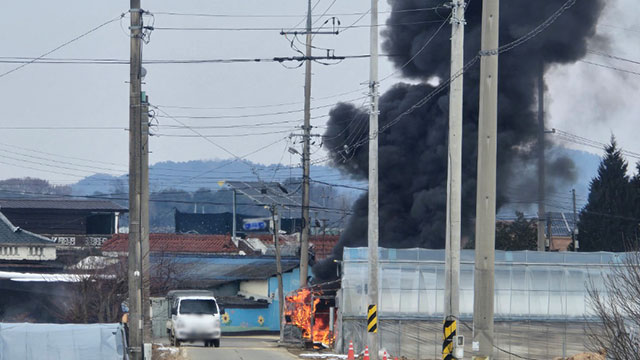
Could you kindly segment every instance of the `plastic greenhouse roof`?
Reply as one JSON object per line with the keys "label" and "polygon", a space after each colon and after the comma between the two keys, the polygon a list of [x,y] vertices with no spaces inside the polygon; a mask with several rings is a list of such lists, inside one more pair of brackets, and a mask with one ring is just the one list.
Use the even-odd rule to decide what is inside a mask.
{"label": "plastic greenhouse roof", "polygon": [[[622,263],[627,253],[597,252],[541,252],[525,250],[526,251],[509,251],[495,250],[495,263],[558,264],[610,264]],[[445,250],[441,249],[436,250],[419,248],[400,249],[384,248],[379,248],[379,261],[404,261],[409,262],[413,261],[428,262],[444,262],[445,256]],[[343,261],[368,261],[368,248],[364,247],[351,248],[345,247],[343,254]],[[461,263],[470,263],[474,262],[474,250],[461,250]]]}

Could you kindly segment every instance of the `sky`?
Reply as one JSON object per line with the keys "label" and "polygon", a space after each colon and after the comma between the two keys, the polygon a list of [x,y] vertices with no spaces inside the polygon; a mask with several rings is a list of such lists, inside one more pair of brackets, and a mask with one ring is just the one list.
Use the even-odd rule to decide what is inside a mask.
{"label": "sky", "polygon": [[[151,140],[150,163],[204,159],[224,159],[251,154],[246,159],[264,164],[290,161],[289,147],[300,148],[299,138],[287,138],[302,122],[304,67],[290,69],[295,63],[252,63],[223,64],[146,64],[147,75],[143,86],[152,104],[159,107]],[[57,184],[72,183],[97,171],[118,175],[126,172],[128,160],[128,87],[129,70],[127,65],[32,64],[0,78],[0,175],[0,179],[29,176],[45,178]],[[155,14],[144,21],[156,27],[143,50],[143,60],[266,58],[298,55],[278,29],[303,26],[307,2],[290,0],[196,1],[143,0],[143,8]],[[586,63],[578,63],[550,69],[547,74],[548,126],[600,142],[607,142],[614,133],[623,149],[638,152],[636,116],[640,112],[638,76]],[[129,8],[129,1],[61,1],[33,0],[6,3],[0,15],[0,60],[10,57],[36,57],[101,24],[118,17]],[[363,105],[369,73],[369,59],[348,59],[336,65],[313,64],[312,97],[314,134],[322,134],[330,106],[338,101],[351,101]],[[369,0],[313,0],[315,14],[338,14],[342,29],[355,22],[356,26],[336,35],[317,35],[313,40],[315,56],[327,54],[324,48],[334,49],[336,56],[368,54],[369,48],[369,15],[360,16],[371,6]],[[639,6],[631,0],[610,0],[591,48],[624,58],[640,60],[640,49],[635,45],[640,37],[640,24],[632,9]],[[105,26],[51,54],[50,58],[111,59],[127,60],[129,56],[128,17]],[[585,60],[640,73],[640,65],[589,54]],[[380,79],[394,72],[391,65],[383,56],[380,60]],[[196,128],[199,133],[216,136],[207,141],[180,127],[180,122]],[[312,148],[312,159],[323,159],[325,155],[318,140]],[[381,83],[381,92],[402,79],[396,74]],[[172,13],[239,15],[223,17],[167,15]],[[381,23],[388,17],[389,4],[380,1]],[[227,28],[223,31],[204,30],[184,31],[163,28]],[[599,149],[566,142],[570,146],[600,154]],[[0,63],[0,74],[19,65]],[[323,16],[313,26],[320,27],[330,16]],[[267,28],[259,31],[236,30],[243,28]],[[304,38],[293,42],[303,49]]]}

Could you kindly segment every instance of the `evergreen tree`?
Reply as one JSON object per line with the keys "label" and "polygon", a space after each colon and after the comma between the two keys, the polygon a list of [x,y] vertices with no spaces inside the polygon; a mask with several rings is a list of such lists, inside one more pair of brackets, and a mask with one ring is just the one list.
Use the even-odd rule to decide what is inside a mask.
{"label": "evergreen tree", "polygon": [[522,250],[535,250],[537,247],[537,236],[536,227],[533,220],[527,220],[522,212],[516,212],[516,219],[512,222],[501,222],[496,224],[496,239],[495,248],[499,250],[507,250],[511,251]]}
{"label": "evergreen tree", "polygon": [[[515,212],[516,218],[514,221],[498,221],[496,224],[495,250],[515,251],[520,250],[536,250],[537,246],[537,233],[536,222],[533,220],[527,220],[522,212]],[[465,249],[475,249],[475,243],[474,239],[470,239],[464,246]]]}
{"label": "evergreen tree", "polygon": [[636,239],[636,247],[640,245],[640,184],[640,160],[636,165],[636,172],[634,177],[632,178],[631,183],[633,203],[633,213],[637,223],[635,241]]}
{"label": "evergreen tree", "polygon": [[597,176],[590,182],[590,191],[587,204],[581,212],[578,225],[579,233],[578,237],[581,251],[624,251],[627,244],[635,241],[637,223],[634,219],[634,202],[631,182],[627,173],[628,166],[616,144],[615,138],[612,137],[610,145],[605,147],[605,154],[599,166]]}

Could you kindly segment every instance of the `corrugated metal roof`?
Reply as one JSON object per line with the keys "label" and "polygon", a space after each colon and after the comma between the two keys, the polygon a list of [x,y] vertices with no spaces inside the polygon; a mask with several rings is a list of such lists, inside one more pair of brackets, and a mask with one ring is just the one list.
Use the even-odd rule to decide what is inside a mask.
{"label": "corrugated metal roof", "polygon": [[[571,232],[575,227],[573,219],[573,213],[549,212],[548,215],[548,219],[550,219],[551,225],[551,230],[552,236],[571,237]],[[545,233],[549,230],[545,229]]]}
{"label": "corrugated metal roof", "polygon": [[256,182],[234,181],[228,181],[227,183],[231,188],[248,197],[253,201],[261,205],[270,205],[274,204],[284,207],[299,207],[301,203],[301,195],[289,195],[285,190],[283,186],[276,182]]}
{"label": "corrugated metal roof", "polygon": [[110,200],[102,199],[78,199],[56,198],[15,198],[13,199],[0,199],[0,209],[48,209],[81,210],[104,211],[113,211],[124,212],[128,209]]}
{"label": "corrugated metal roof", "polygon": [[[198,256],[180,255],[171,258],[172,262],[179,266],[184,277],[188,279],[197,279],[200,281],[209,282],[213,281],[220,282],[227,282],[239,280],[262,280],[267,279],[273,276],[277,273],[275,257],[269,256],[254,257],[242,256]],[[282,258],[282,271],[285,272],[291,271],[299,266],[299,259],[291,258]],[[151,261],[160,261],[160,257],[152,257]]]}
{"label": "corrugated metal roof", "polygon": [[14,226],[1,212],[0,214],[0,244],[7,244],[30,245],[36,244],[39,245],[56,245],[53,241],[43,236],[32,233]]}

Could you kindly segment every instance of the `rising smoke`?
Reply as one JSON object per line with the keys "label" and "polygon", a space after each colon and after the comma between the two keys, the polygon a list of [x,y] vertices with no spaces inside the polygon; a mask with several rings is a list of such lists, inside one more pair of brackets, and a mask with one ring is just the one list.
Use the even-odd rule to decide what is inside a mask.
{"label": "rising smoke", "polygon": [[[398,248],[416,247],[444,248],[446,195],[448,118],[448,91],[443,92],[381,134],[379,138],[379,190],[380,246]],[[497,177],[498,207],[516,201],[519,194],[530,199],[536,196],[535,174],[537,129],[536,96],[536,82],[540,71],[556,64],[573,63],[586,55],[588,39],[594,37],[596,24],[604,5],[604,0],[578,0],[548,28],[526,43],[500,55],[499,64],[498,172]],[[390,122],[433,90],[432,81],[450,78],[450,27],[446,24],[427,47],[425,42],[432,37],[449,13],[441,0],[389,0],[393,10],[387,23],[400,25],[389,26],[382,32],[384,53],[392,54],[391,60],[404,77],[423,82],[417,85],[402,83],[397,84],[380,97],[380,128]],[[368,135],[368,115],[366,111],[351,104],[340,103],[331,111],[324,143],[334,165],[354,178],[367,179],[368,145],[363,141]],[[464,73],[463,170],[462,197],[463,236],[472,236],[475,203],[478,106],[479,90],[478,86],[479,68],[477,64]],[[502,0],[500,12],[500,44],[505,44],[521,37],[542,23],[561,7],[564,1],[554,0]],[[334,259],[341,259],[343,246],[367,246],[367,199],[365,195],[355,202],[351,219],[330,259],[315,266],[314,271],[319,280],[335,277]],[[471,60],[480,51],[482,0],[470,0],[466,12],[465,59]],[[547,181],[551,183],[574,180],[575,170],[570,158],[553,157]],[[436,11],[416,10],[440,6]]]}

